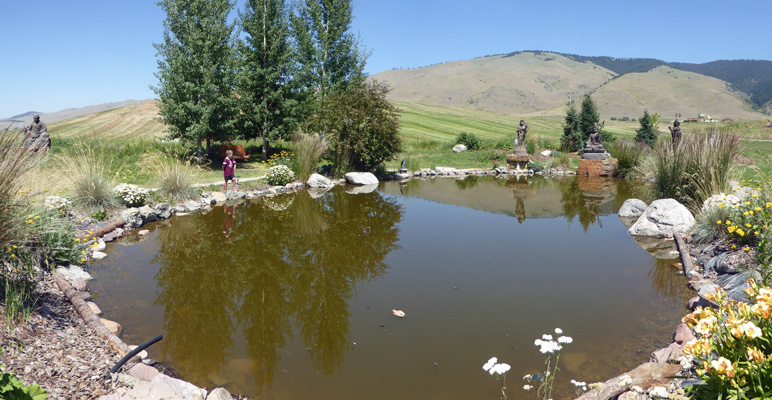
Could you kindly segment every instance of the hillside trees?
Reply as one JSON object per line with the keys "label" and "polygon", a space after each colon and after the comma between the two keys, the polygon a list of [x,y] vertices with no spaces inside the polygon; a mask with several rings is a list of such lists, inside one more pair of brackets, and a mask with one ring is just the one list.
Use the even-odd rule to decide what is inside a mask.
{"label": "hillside trees", "polygon": [[310,128],[324,132],[329,143],[332,159],[339,173],[352,168],[368,171],[385,161],[390,159],[401,150],[400,128],[397,110],[386,98],[389,90],[386,85],[376,81],[357,80],[342,91],[330,94],[321,101],[319,109],[311,118]]}
{"label": "hillside trees", "polygon": [[291,24],[298,51],[301,68],[297,75],[307,94],[317,101],[323,99],[330,94],[346,89],[350,82],[356,81],[364,77],[363,70],[367,56],[360,46],[357,38],[349,32],[352,20],[353,0],[296,0],[295,11],[291,16]]}
{"label": "hillside trees", "polygon": [[636,134],[635,138],[636,142],[645,144],[651,148],[653,148],[656,143],[656,130],[653,123],[652,119],[647,110],[645,110],[643,116],[639,119],[640,123],[640,128],[636,130]]}
{"label": "hillside trees", "polygon": [[245,5],[245,10],[240,15],[240,24],[246,36],[238,42],[239,62],[239,72],[237,82],[240,110],[238,118],[238,126],[246,139],[262,138],[262,159],[266,160],[269,141],[289,137],[296,124],[296,113],[298,105],[294,81],[291,77],[297,70],[289,26],[289,17],[283,0],[248,0]]}
{"label": "hillside trees", "polygon": [[201,142],[206,140],[208,149],[211,140],[226,139],[232,134],[233,117],[235,113],[235,101],[232,91],[234,79],[233,24],[228,22],[227,18],[234,4],[231,0],[162,0],[157,3],[165,12],[163,43],[153,44],[158,53],[158,71],[155,75],[159,80],[158,86],[152,87],[159,99],[159,112],[161,121],[169,127],[171,137],[197,143],[199,158],[201,154]]}

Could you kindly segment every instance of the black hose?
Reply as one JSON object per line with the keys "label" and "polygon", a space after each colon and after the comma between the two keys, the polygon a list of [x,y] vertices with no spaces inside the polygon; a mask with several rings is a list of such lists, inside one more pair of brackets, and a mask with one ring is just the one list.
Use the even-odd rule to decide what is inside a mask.
{"label": "black hose", "polygon": [[146,348],[159,341],[163,339],[163,335],[158,335],[151,339],[132,350],[117,363],[116,363],[106,375],[106,379],[110,378],[112,373],[115,373],[121,367],[129,360]]}

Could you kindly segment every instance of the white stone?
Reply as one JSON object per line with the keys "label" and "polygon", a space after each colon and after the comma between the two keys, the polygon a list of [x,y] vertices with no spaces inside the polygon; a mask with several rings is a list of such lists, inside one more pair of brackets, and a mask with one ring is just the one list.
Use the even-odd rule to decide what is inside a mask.
{"label": "white stone", "polygon": [[227,197],[225,193],[217,191],[213,192],[210,192],[210,194],[214,199],[217,203],[224,202],[227,200]]}
{"label": "white stone", "polygon": [[334,186],[334,184],[327,178],[319,174],[315,173],[308,178],[306,183],[309,187],[314,188],[325,188]]}
{"label": "white stone", "polygon": [[345,176],[347,182],[351,184],[358,185],[370,185],[379,183],[378,179],[372,173],[368,172],[348,172]]}
{"label": "white stone", "polygon": [[456,168],[448,167],[443,167],[439,166],[435,168],[436,173],[437,172],[443,172],[447,173],[448,172],[452,172],[454,173],[458,171]]}
{"label": "white stone", "polygon": [[94,259],[102,259],[106,257],[108,255],[105,253],[97,251],[96,251],[92,253],[91,256]]}
{"label": "white stone", "polygon": [[543,156],[547,156],[547,157],[551,155],[552,153],[553,152],[549,150],[545,150],[540,153]]}
{"label": "white stone", "polygon": [[232,400],[232,397],[230,393],[225,389],[221,387],[219,387],[209,392],[211,393],[207,396],[206,400]]}
{"label": "white stone", "polygon": [[453,152],[458,153],[467,151],[467,147],[465,145],[461,144],[456,144],[452,149]]}
{"label": "white stone", "polygon": [[92,302],[86,302],[87,305],[93,313],[97,316],[101,316],[102,314],[102,312],[98,305]]}
{"label": "white stone", "polygon": [[412,177],[412,174],[408,173],[397,173],[396,172],[395,177],[400,180],[404,180],[408,179]]}
{"label": "white stone", "polygon": [[145,236],[149,234],[150,232],[149,230],[145,229],[141,230],[138,233],[139,236]]}
{"label": "white stone", "polygon": [[177,394],[186,399],[205,399],[207,394],[206,390],[199,388],[188,382],[173,378],[163,374],[159,374],[152,378],[152,383],[164,383],[170,386]]}
{"label": "white stone", "polygon": [[[133,377],[143,381],[151,381],[155,376],[159,374],[158,370],[150,366],[146,365],[142,363],[138,363],[128,369],[127,374]],[[131,347],[135,347],[137,346],[129,346]]]}
{"label": "white stone", "polygon": [[189,201],[181,205],[188,211],[193,211],[197,210],[201,208],[200,204],[194,201]]}
{"label": "white stone", "polygon": [[83,270],[82,268],[76,265],[71,265],[68,267],[60,266],[55,270],[63,276],[65,280],[71,281],[78,278],[87,281],[93,279],[91,275]]}
{"label": "white stone", "polygon": [[354,187],[350,187],[346,189],[346,193],[351,194],[364,194],[371,193],[377,190],[378,186],[378,184],[372,184],[368,185],[363,185]]}
{"label": "white stone", "polygon": [[122,331],[122,326],[118,323],[114,321],[108,320],[100,317],[100,321],[110,332],[119,337]]}
{"label": "white stone", "polygon": [[[147,351],[143,350],[136,354],[143,360],[145,359],[149,356],[148,355]],[[138,347],[137,345],[130,345],[129,347],[132,351]]]}
{"label": "white stone", "polygon": [[637,199],[629,199],[624,202],[619,210],[618,216],[623,217],[640,217],[646,209],[647,207],[646,203],[641,200]]}
{"label": "white stone", "polygon": [[96,251],[102,251],[106,249],[106,245],[103,239],[102,238],[98,238],[96,243],[98,244],[94,247],[95,252]]}
{"label": "white stone", "polygon": [[636,236],[668,237],[676,233],[684,233],[689,231],[695,223],[695,219],[689,210],[684,206],[673,199],[661,199],[653,202],[646,209],[635,224],[628,230],[630,234]]}

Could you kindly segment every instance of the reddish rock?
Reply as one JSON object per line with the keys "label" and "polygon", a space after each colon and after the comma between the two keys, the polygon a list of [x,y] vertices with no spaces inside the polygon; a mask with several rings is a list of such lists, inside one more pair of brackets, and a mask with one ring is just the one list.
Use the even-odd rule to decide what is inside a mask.
{"label": "reddish rock", "polygon": [[677,343],[671,343],[668,347],[660,349],[652,353],[650,361],[656,363],[667,363],[671,361],[676,361],[684,355],[683,350],[683,346]]}
{"label": "reddish rock", "polygon": [[674,338],[674,342],[682,345],[696,338],[695,337],[692,331],[685,323],[681,323],[677,328]]}
{"label": "reddish rock", "polygon": [[617,166],[616,159],[610,158],[603,160],[597,160],[583,159],[581,160],[577,170],[577,175],[582,176],[582,175],[597,176],[613,176],[616,171]]}
{"label": "reddish rock", "polygon": [[605,382],[601,388],[592,390],[583,394],[578,400],[606,400],[614,398],[627,391],[633,386],[640,386],[644,391],[655,385],[662,386],[667,386],[672,379],[667,377],[675,376],[681,369],[679,364],[644,363],[632,371],[626,373]]}

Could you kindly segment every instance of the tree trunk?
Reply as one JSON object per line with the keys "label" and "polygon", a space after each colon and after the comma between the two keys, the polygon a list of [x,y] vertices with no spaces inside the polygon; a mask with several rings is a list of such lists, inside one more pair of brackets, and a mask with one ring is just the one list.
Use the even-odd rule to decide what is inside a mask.
{"label": "tree trunk", "polygon": [[267,137],[263,136],[262,147],[262,157],[263,161],[266,161],[267,159],[267,153],[269,145],[269,141],[268,141]]}
{"label": "tree trunk", "polygon": [[201,140],[198,140],[197,145],[197,159],[200,163],[202,158]]}

